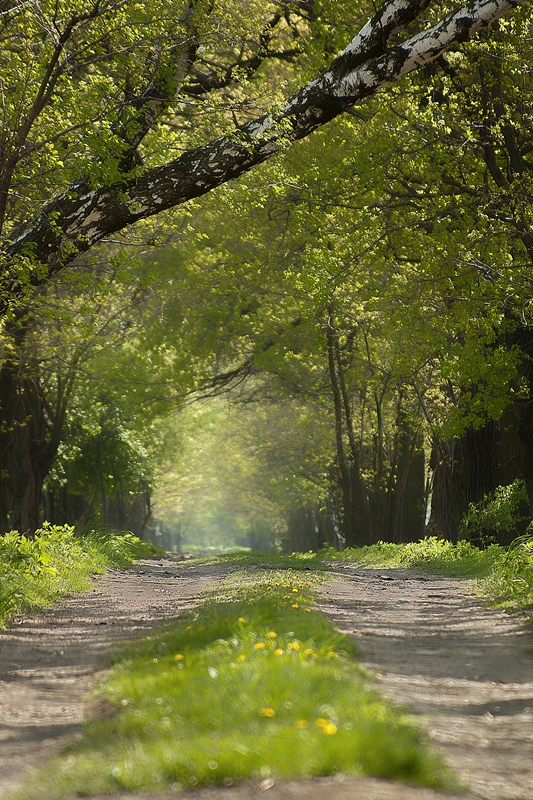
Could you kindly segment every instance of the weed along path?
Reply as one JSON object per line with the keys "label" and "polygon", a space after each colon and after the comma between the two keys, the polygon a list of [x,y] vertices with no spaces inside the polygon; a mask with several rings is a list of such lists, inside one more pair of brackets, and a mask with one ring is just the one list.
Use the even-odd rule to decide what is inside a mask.
{"label": "weed along path", "polygon": [[[336,564],[330,580],[319,588],[319,607],[343,633],[354,636],[364,664],[375,671],[378,688],[397,702],[405,703],[428,731],[434,745],[470,787],[464,800],[533,800],[533,653],[524,652],[533,645],[533,638],[519,619],[483,607],[462,580],[422,575],[403,569],[358,569],[351,565]],[[24,619],[0,634],[0,799],[4,799],[24,778],[30,768],[41,764],[79,734],[84,717],[96,712],[85,699],[92,683],[105,669],[107,652],[114,643],[133,638],[199,604],[208,588],[243,567],[237,564],[181,562],[168,557],[144,561],[131,570],[113,572],[98,580],[95,591],[64,600],[57,606]],[[311,781],[263,781],[180,792],[182,800],[247,800],[264,796],[273,800],[413,800],[446,800],[458,796],[376,779],[335,776]],[[143,800],[161,800],[179,795],[145,794]],[[250,581],[264,571],[250,567]],[[129,800],[136,795],[119,793],[116,800]]]}

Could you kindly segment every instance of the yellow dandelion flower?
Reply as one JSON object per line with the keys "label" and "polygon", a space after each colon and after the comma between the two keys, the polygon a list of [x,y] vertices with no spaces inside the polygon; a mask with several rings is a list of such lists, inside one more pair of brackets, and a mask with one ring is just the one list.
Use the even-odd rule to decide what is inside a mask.
{"label": "yellow dandelion flower", "polygon": [[306,728],[309,726],[309,722],[304,719],[300,719],[295,722],[295,728],[301,730]]}
{"label": "yellow dandelion flower", "polygon": [[297,609],[299,609],[299,605],[297,604],[292,604],[292,608]]}
{"label": "yellow dandelion flower", "polygon": [[309,612],[307,613],[311,612],[311,608],[307,607],[304,608],[305,612]]}
{"label": "yellow dandelion flower", "polygon": [[279,656],[283,655],[283,651],[284,652],[282,648],[277,648],[274,650],[274,654],[275,656]]}
{"label": "yellow dandelion flower", "polygon": [[267,634],[267,637],[271,639],[273,639],[277,638],[277,633],[273,631],[269,631]]}
{"label": "yellow dandelion flower", "polygon": [[328,719],[324,718],[317,718],[315,722],[316,726],[326,735],[333,735],[338,731],[337,726]]}
{"label": "yellow dandelion flower", "polygon": [[241,663],[245,661],[246,660],[246,656],[244,654],[240,654],[236,659],[237,662]]}
{"label": "yellow dandelion flower", "polygon": [[198,631],[204,631],[206,630],[205,625],[204,627],[203,625],[198,627]]}
{"label": "yellow dandelion flower", "polygon": [[259,709],[259,712],[258,712],[260,716],[270,718],[275,717],[276,713],[274,709],[270,707],[264,707]]}
{"label": "yellow dandelion flower", "polygon": [[292,587],[292,592],[295,593],[297,593],[299,591],[298,588],[294,587],[293,589]]}
{"label": "yellow dandelion flower", "polygon": [[338,658],[338,654],[336,652],[332,651],[331,650],[328,654],[328,657],[332,659],[334,659]]}
{"label": "yellow dandelion flower", "polygon": [[186,631],[189,631],[193,630],[193,626],[191,625],[190,625],[186,627]]}
{"label": "yellow dandelion flower", "polygon": [[288,649],[299,651],[300,649],[300,643],[298,642],[290,642],[288,645]]}
{"label": "yellow dandelion flower", "polygon": [[312,655],[314,651],[313,650],[312,648],[306,648],[303,652],[304,655],[307,656]]}
{"label": "yellow dandelion flower", "polygon": [[266,644],[263,642],[258,642],[254,644],[254,649],[258,650],[267,648],[266,647]]}
{"label": "yellow dandelion flower", "polygon": [[174,657],[176,661],[180,661],[184,660],[184,655],[180,653],[176,654],[175,657]]}
{"label": "yellow dandelion flower", "polygon": [[290,599],[290,596],[289,595],[286,595],[282,596],[282,599]]}
{"label": "yellow dandelion flower", "polygon": [[238,620],[239,623],[245,624],[247,621],[247,619],[243,617],[239,617]]}

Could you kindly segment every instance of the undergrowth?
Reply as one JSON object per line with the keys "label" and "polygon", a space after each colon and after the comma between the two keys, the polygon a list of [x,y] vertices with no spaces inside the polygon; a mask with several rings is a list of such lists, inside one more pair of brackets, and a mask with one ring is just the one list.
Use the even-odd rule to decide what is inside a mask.
{"label": "undergrowth", "polygon": [[77,537],[71,526],[54,526],[45,523],[30,540],[16,531],[8,532],[0,537],[0,628],[4,625],[14,613],[51,604],[62,595],[91,589],[90,575],[106,572],[109,567],[123,568],[129,566],[138,558],[151,554],[154,548],[131,534],[104,533],[91,531]]}
{"label": "undergrowth", "polygon": [[96,795],[120,791],[169,790],[254,778],[311,776],[342,772],[348,774],[364,773],[438,787],[454,784],[441,759],[427,748],[422,732],[408,721],[401,709],[380,697],[371,687],[368,674],[355,663],[352,642],[338,633],[324,616],[312,608],[314,583],[322,578],[316,573],[305,575],[290,569],[258,573],[252,578],[237,574],[200,608],[119,652],[117,661],[100,692],[113,709],[112,716],[87,724],[84,737],[37,775],[24,796]]}

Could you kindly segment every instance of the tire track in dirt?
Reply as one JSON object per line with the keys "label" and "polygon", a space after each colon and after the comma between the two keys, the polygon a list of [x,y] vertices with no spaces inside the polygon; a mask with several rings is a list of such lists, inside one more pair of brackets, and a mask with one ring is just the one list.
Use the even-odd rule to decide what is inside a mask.
{"label": "tire track in dirt", "polygon": [[15,621],[11,627],[0,632],[0,799],[23,779],[27,769],[45,761],[80,733],[87,707],[86,699],[92,685],[105,668],[110,648],[115,644],[144,634],[152,627],[165,623],[183,611],[200,603],[206,587],[234,572],[234,567],[224,565],[194,566],[189,562],[177,562],[171,557],[143,562],[126,571],[111,571],[97,580],[93,591],[62,600],[58,605]]}
{"label": "tire track in dirt", "polygon": [[365,665],[376,672],[376,686],[395,701],[408,704],[412,712],[425,726],[436,749],[443,753],[456,772],[470,787],[467,797],[486,800],[533,800],[533,637],[523,617],[484,607],[464,580],[417,574],[407,569],[375,570],[335,565],[335,571],[343,577],[326,584],[321,591],[320,607],[341,631],[355,638]]}

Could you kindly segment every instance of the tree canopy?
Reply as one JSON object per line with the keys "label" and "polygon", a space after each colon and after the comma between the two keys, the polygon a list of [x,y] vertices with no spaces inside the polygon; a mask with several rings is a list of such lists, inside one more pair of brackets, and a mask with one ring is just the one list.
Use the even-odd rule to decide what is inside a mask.
{"label": "tree canopy", "polygon": [[0,528],[34,529],[43,515],[57,522],[91,518],[141,531],[152,515],[152,497],[181,530],[190,520],[216,538],[233,517],[235,537],[254,543],[300,547],[418,538],[429,524],[441,535],[455,538],[469,506],[500,485],[523,479],[533,504],[530,313],[533,208],[528,183],[533,132],[530,119],[531,16],[526,7],[498,21],[513,4],[473,2],[461,9],[424,2],[389,2],[378,11],[360,6],[297,2],[240,4],[198,0],[179,4],[115,2],[3,4],[4,109],[2,178],[4,257],[2,356],[0,375]]}
{"label": "tree canopy", "polygon": [[[213,0],[138,3],[133,0],[81,0],[75,3],[55,2],[2,3],[3,87],[3,130],[0,151],[0,219],[4,276],[2,294],[3,311],[31,285],[40,285],[95,244],[137,222],[202,195],[264,161],[292,141],[300,139],[390,83],[438,59],[442,53],[464,41],[520,4],[521,0],[477,0],[458,9],[426,0],[391,0],[374,13],[326,69],[280,103],[279,93],[268,91],[266,60],[289,61],[305,53],[305,38],[316,14],[313,4],[288,0],[282,3],[218,3]],[[343,21],[362,14],[348,3],[343,10]],[[255,117],[254,112],[273,102],[273,107]],[[234,120],[228,132],[228,113]]]}

